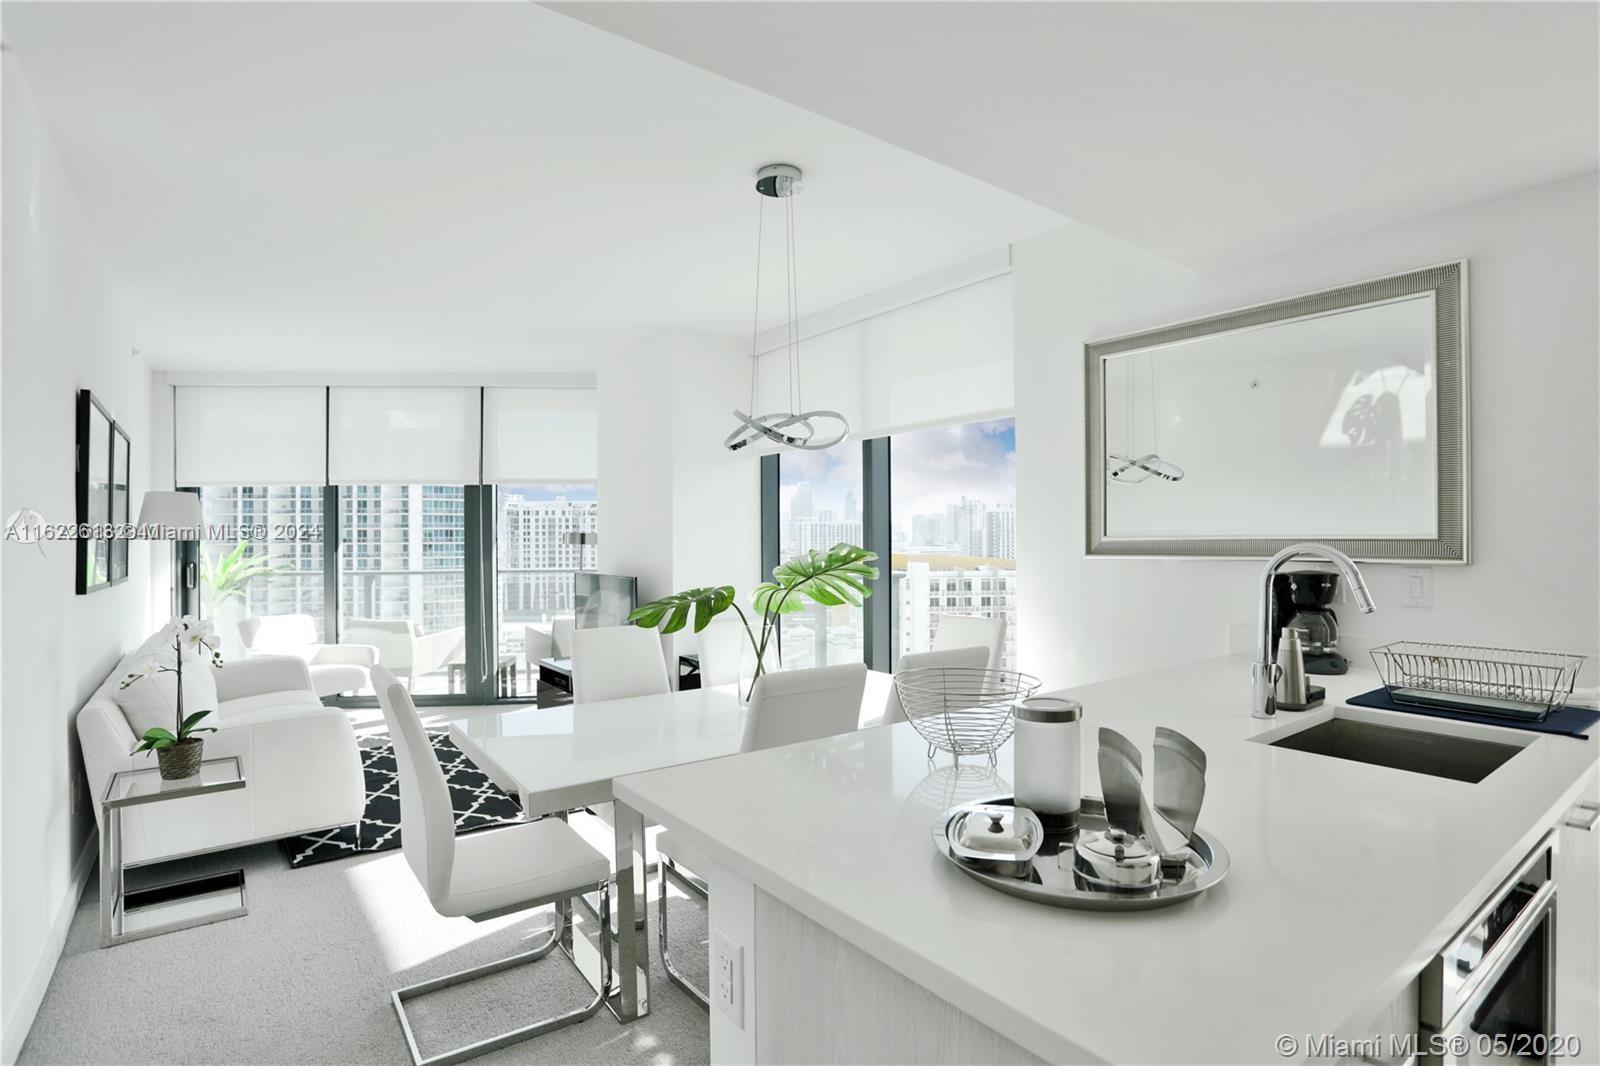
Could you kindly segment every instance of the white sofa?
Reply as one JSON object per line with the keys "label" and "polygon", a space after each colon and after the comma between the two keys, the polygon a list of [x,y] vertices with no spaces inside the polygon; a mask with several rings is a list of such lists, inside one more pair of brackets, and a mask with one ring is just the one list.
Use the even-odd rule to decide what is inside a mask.
{"label": "white sofa", "polygon": [[379,662],[403,681],[409,690],[417,678],[443,669],[448,663],[462,661],[465,657],[465,628],[458,627],[429,634],[423,633],[420,623],[404,619],[352,619],[343,626],[341,637],[350,643],[374,646],[377,650]]}
{"label": "white sofa", "polygon": [[[325,707],[314,693],[307,664],[297,657],[260,657],[238,660],[213,671],[219,701],[208,723],[220,731],[204,734],[206,759],[238,754],[248,785],[242,790],[126,808],[121,816],[124,862],[135,864],[291,836],[358,821],[365,804],[364,778],[354,731],[344,710]],[[120,770],[157,767],[154,754],[133,752],[139,743],[114,695],[138,653],[132,653],[120,662],[80,711],[76,723],[96,818],[102,818],[100,803],[112,774]]]}
{"label": "white sofa", "polygon": [[379,650],[371,645],[353,644],[325,644],[318,641],[314,620],[306,614],[247,617],[238,623],[240,638],[249,655],[289,655],[300,659],[308,665],[314,691],[318,697],[357,692],[370,687],[370,668],[379,661]]}

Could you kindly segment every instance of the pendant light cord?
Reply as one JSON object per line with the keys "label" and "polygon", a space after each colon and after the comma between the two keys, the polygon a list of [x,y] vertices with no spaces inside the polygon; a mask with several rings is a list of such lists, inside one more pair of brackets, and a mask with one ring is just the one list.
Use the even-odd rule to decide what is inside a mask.
{"label": "pendant light cord", "polygon": [[758,413],[756,406],[759,359],[758,347],[761,280],[761,269],[764,211],[763,197],[757,195],[758,220],[755,265],[755,286],[751,349],[750,353],[751,367],[749,414],[755,417]]}

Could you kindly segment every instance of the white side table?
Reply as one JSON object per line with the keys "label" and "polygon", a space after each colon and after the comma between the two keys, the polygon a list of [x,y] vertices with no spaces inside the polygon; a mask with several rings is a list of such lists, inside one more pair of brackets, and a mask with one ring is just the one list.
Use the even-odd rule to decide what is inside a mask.
{"label": "white side table", "polygon": [[204,760],[198,776],[176,781],[162,780],[156,767],[118,772],[112,777],[102,801],[102,833],[100,857],[100,944],[101,948],[247,914],[243,869],[208,875],[126,892],[122,862],[121,815],[126,807],[242,789],[247,785],[238,756]]}

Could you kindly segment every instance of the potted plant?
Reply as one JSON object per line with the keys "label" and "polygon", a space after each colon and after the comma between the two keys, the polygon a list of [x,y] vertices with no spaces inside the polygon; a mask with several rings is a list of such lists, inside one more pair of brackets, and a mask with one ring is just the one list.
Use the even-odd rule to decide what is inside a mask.
{"label": "potted plant", "polygon": [[211,623],[190,619],[178,618],[167,624],[161,631],[162,643],[173,648],[173,665],[169,665],[154,656],[146,660],[125,676],[120,685],[124,689],[153,673],[175,673],[176,691],[174,730],[154,726],[146,731],[136,752],[156,751],[160,775],[165,780],[179,780],[195,776],[200,772],[203,754],[203,739],[196,734],[203,732],[216,732],[216,728],[199,726],[200,721],[212,712],[208,708],[186,715],[184,706],[183,665],[186,656],[194,655],[198,661],[203,652],[217,668],[223,664]]}
{"label": "potted plant", "polygon": [[[699,633],[718,615],[733,608],[742,622],[755,663],[747,690],[741,682],[740,700],[749,699],[756,681],[766,670],[766,655],[773,642],[780,616],[805,610],[807,600],[826,606],[859,606],[872,592],[868,582],[877,579],[876,553],[842,542],[825,552],[809,551],[773,568],[772,582],[760,584],[751,595],[752,608],[759,622],[757,628],[738,603],[734,586],[694,588],[641,605],[630,614],[628,620],[642,627],[655,627],[665,634],[680,632],[692,619],[694,632]],[[781,667],[781,646],[776,652]]]}

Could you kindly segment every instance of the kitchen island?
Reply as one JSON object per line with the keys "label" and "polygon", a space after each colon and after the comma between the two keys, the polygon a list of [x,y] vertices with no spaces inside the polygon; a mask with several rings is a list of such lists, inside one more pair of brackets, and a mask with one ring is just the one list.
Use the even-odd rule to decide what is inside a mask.
{"label": "kitchen island", "polygon": [[1548,832],[1559,833],[1561,900],[1557,1031],[1579,1033],[1585,1062],[1594,1056],[1600,900],[1596,833],[1562,826],[1578,803],[1595,799],[1598,742],[1506,730],[1492,733],[1523,749],[1477,785],[1269,746],[1262,735],[1334,713],[1379,716],[1402,726],[1436,727],[1438,719],[1338,708],[1338,701],[1378,685],[1370,669],[1316,680],[1329,688],[1324,707],[1263,722],[1249,717],[1249,662],[1236,656],[1065,690],[1084,705],[1086,791],[1096,793],[1094,731],[1111,725],[1148,751],[1156,724],[1178,728],[1206,750],[1209,766],[1201,826],[1222,840],[1233,860],[1225,882],[1197,900],[1161,910],[1122,914],[1062,910],[1014,899],[977,884],[936,854],[929,836],[937,815],[954,804],[1009,791],[1010,745],[1000,751],[996,767],[939,754],[930,764],[924,743],[908,724],[617,779],[615,797],[705,853],[710,892],[714,984],[721,954],[729,954],[735,1003],[728,1008],[713,987],[711,1061],[960,1061],[1273,1062],[1317,1057],[1319,1035],[1353,1039],[1414,1023],[1416,977],[1425,964]]}

